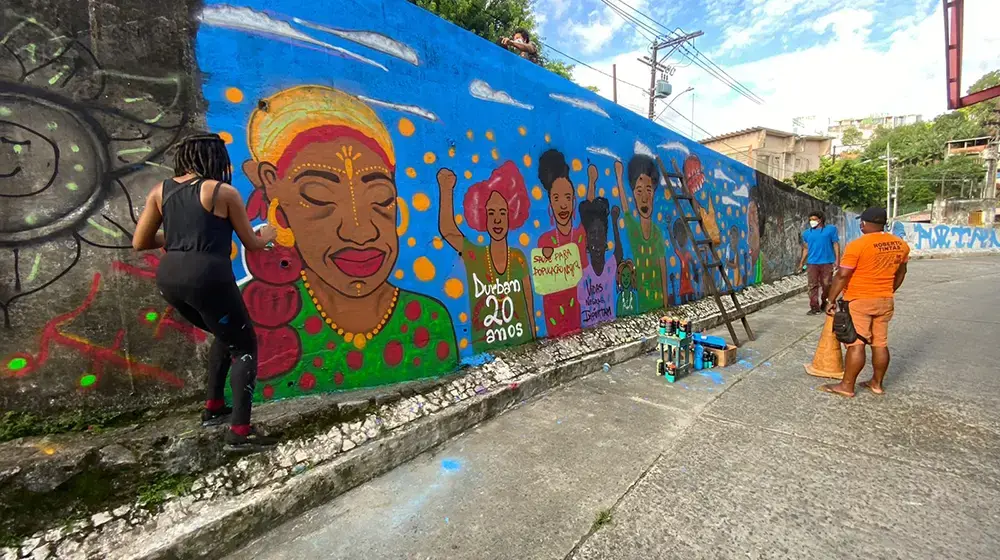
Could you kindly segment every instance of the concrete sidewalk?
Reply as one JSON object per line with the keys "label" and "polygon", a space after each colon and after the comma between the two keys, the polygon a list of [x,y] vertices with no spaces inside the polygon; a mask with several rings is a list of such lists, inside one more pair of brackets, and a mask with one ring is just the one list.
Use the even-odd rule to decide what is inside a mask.
{"label": "concrete sidewalk", "polygon": [[[995,414],[1000,398],[997,304],[995,279],[1000,273],[1000,258],[915,262],[898,301],[891,342],[895,357],[887,381],[888,396],[878,398],[863,392],[853,402],[815,391],[821,381],[805,375],[802,366],[811,356],[823,318],[806,316],[807,303],[800,297],[751,316],[759,341],[745,346],[741,362],[734,367],[693,375],[671,386],[655,376],[655,356],[646,356],[573,382],[523,405],[290,523],[275,528],[232,558],[407,558],[422,559],[637,558],[995,558],[1000,545],[1000,423]],[[610,509],[610,523],[594,523],[600,512]]]}

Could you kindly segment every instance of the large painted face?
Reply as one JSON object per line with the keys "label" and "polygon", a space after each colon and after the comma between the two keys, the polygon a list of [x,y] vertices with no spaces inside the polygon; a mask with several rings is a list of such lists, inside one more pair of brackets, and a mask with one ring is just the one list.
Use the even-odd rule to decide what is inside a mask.
{"label": "large painted face", "polygon": [[498,192],[494,191],[491,194],[486,203],[487,225],[487,229],[490,236],[493,240],[500,241],[504,240],[507,236],[509,230],[508,207],[508,203]]}
{"label": "large painted face", "polygon": [[652,180],[648,175],[642,174],[637,177],[633,188],[633,192],[636,206],[641,217],[647,219],[651,217],[653,211],[654,185]]}
{"label": "large painted face", "polygon": [[398,256],[396,189],[392,172],[376,152],[351,138],[338,138],[333,140],[309,144],[297,152],[281,175],[271,163],[260,163],[257,174],[270,199],[277,199],[295,236],[295,244],[307,267],[333,288],[347,296],[364,297],[386,282]]}
{"label": "large painted face", "polygon": [[563,178],[559,178],[552,183],[552,187],[549,193],[549,201],[557,224],[561,226],[566,226],[571,225],[576,204],[576,197],[572,185],[569,180]]}

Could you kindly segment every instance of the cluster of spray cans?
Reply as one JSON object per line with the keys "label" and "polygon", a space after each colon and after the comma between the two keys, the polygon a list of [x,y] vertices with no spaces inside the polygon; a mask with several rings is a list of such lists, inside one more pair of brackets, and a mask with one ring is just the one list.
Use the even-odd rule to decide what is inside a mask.
{"label": "cluster of spray cans", "polygon": [[[697,370],[710,369],[717,366],[717,356],[702,344],[696,341],[696,337],[693,337],[692,326],[689,321],[673,317],[661,317],[659,324],[659,335],[674,338],[682,341],[690,339],[693,344],[693,349],[691,353],[691,365]],[[658,364],[659,374],[671,377],[676,375],[678,364],[671,359]]]}
{"label": "cluster of spray cans", "polygon": [[682,340],[691,338],[692,334],[692,324],[688,321],[672,317],[661,317],[659,323],[659,334],[662,336],[672,337]]}

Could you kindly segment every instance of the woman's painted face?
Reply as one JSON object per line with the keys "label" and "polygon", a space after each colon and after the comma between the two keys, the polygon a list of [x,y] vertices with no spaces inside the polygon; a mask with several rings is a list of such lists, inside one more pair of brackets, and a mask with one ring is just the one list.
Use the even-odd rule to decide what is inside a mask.
{"label": "woman's painted face", "polygon": [[599,223],[598,226],[587,230],[587,251],[594,269],[600,273],[604,269],[607,246],[607,231],[606,227],[601,227]]}
{"label": "woman's painted face", "polygon": [[631,289],[633,284],[633,275],[632,268],[628,266],[621,268],[620,278],[620,282],[623,289]]}
{"label": "woman's painted face", "polygon": [[650,218],[653,211],[653,203],[654,185],[652,180],[648,175],[642,174],[636,179],[633,191],[635,199],[635,203],[639,213],[642,218]]}
{"label": "woman's painted face", "polygon": [[549,193],[549,201],[557,224],[564,226],[570,225],[572,221],[576,199],[572,185],[568,179],[560,178],[553,182],[552,187]]}
{"label": "woman's painted face", "polygon": [[310,144],[298,152],[281,177],[270,163],[260,163],[257,173],[269,199],[277,198],[295,236],[296,246],[308,268],[317,274],[329,285],[347,296],[360,297],[370,294],[377,287],[386,282],[398,256],[396,188],[393,175],[384,161],[372,150],[349,137]]}
{"label": "woman's painted face", "polygon": [[491,194],[486,203],[487,222],[486,220],[488,234],[493,240],[500,241],[504,240],[507,236],[509,230],[508,209],[508,203],[498,192],[494,191]]}

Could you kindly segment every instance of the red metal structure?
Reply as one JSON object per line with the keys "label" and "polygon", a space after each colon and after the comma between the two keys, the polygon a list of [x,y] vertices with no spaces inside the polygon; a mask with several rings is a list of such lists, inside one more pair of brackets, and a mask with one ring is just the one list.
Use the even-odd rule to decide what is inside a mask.
{"label": "red metal structure", "polygon": [[957,109],[995,98],[1000,96],[1000,86],[996,86],[962,96],[961,83],[964,0],[943,0],[946,50],[947,96],[949,109]]}

